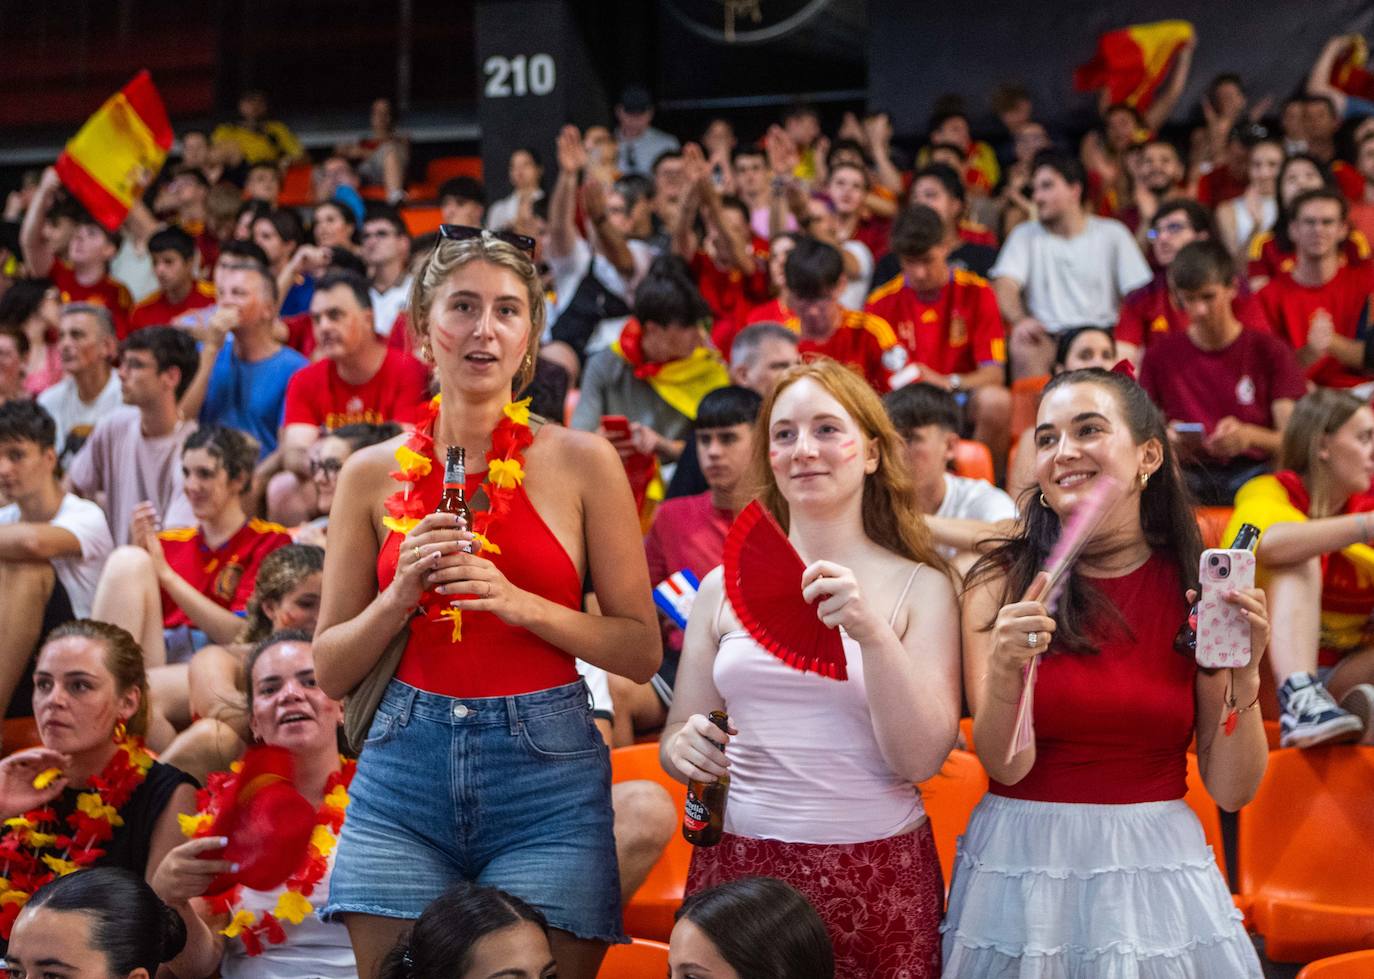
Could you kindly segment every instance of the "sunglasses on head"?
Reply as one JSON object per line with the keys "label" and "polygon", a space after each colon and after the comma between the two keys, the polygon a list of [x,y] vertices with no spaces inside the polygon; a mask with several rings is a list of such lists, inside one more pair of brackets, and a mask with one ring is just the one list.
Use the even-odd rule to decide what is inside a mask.
{"label": "sunglasses on head", "polygon": [[524,252],[532,258],[535,252],[536,242],[534,238],[507,231],[491,231],[476,227],[447,224],[440,224],[438,231],[440,239],[454,241],[463,241],[483,237],[493,238],[508,244]]}

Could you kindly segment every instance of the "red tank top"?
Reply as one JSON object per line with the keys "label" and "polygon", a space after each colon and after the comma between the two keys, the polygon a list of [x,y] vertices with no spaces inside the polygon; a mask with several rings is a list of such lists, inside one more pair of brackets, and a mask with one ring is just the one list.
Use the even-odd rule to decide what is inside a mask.
{"label": "red tank top", "polygon": [[1044,802],[1122,804],[1181,799],[1186,793],[1186,753],[1194,732],[1196,661],[1173,650],[1173,640],[1188,611],[1176,564],[1167,554],[1156,552],[1140,569],[1119,578],[1091,580],[1112,606],[1119,610],[1126,626],[1111,622],[1099,630],[1098,653],[1068,653],[1052,649],[1039,665],[1034,698],[1036,761],[1029,773],[1014,786],[992,782],[990,792],[1006,797]]}
{"label": "red tank top", "polygon": [[[452,642],[452,623],[445,619],[434,621],[420,615],[411,620],[409,640],[395,677],[424,691],[452,697],[470,698],[520,695],[573,682],[578,678],[573,657],[525,629],[511,626],[489,611],[463,611],[461,641]],[[573,562],[535,509],[521,485],[512,496],[510,511],[493,521],[488,535],[502,552],[485,554],[514,586],[572,609],[581,609],[582,584]],[[392,532],[385,541],[376,561],[380,588],[388,587],[395,574],[402,535]],[[435,509],[442,491],[442,466],[436,462],[417,488],[429,512]],[[485,477],[485,472],[469,474],[465,488],[470,500]]]}

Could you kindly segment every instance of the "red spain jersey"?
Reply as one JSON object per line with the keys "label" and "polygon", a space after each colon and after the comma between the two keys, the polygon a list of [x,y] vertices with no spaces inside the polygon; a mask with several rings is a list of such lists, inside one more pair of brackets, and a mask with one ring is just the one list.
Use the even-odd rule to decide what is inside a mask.
{"label": "red spain jersey", "polygon": [[[172,569],[201,593],[222,607],[236,613],[242,613],[253,591],[260,562],[273,551],[293,541],[282,525],[251,518],[217,550],[208,548],[199,527],[163,530],[159,535],[165,557]],[[161,597],[164,614],[164,628],[195,625],[163,590]]]}
{"label": "red spain jersey", "polygon": [[[907,359],[905,349],[901,346],[887,321],[871,313],[845,309],[842,313],[840,325],[828,339],[819,342],[802,337],[799,343],[799,351],[804,361],[819,356],[827,356],[855,370],[862,375],[879,394],[886,393],[890,388],[891,374],[905,366]],[[800,332],[800,321],[793,315],[784,324],[795,331]]]}
{"label": "red spain jersey", "polygon": [[712,338],[719,350],[727,349],[734,334],[743,326],[750,308],[770,298],[770,285],[767,272],[768,246],[764,240],[755,236],[752,245],[755,267],[751,274],[746,275],[736,268],[720,269],[705,251],[697,251],[689,264],[699,290],[711,310],[715,323],[712,329]]}
{"label": "red spain jersey", "polygon": [[[1186,312],[1178,307],[1172,297],[1167,281],[1167,273],[1161,269],[1150,283],[1129,294],[1122,303],[1114,335],[1117,341],[1148,349],[1157,341],[1171,334],[1186,331],[1188,324]],[[1265,333],[1272,333],[1269,321],[1257,299],[1244,282],[1237,284],[1237,294],[1232,303],[1232,312],[1245,328]]]}
{"label": "red spain jersey", "polygon": [[[1251,278],[1266,277],[1272,279],[1282,273],[1290,272],[1296,265],[1295,251],[1281,251],[1272,231],[1265,232],[1253,239],[1247,255],[1247,275]],[[1352,228],[1341,248],[1342,259],[1348,264],[1358,264],[1369,260],[1371,256],[1370,243],[1360,231]]]}
{"label": "red spain jersey", "polygon": [[995,233],[985,225],[971,220],[964,219],[959,222],[957,230],[960,239],[968,243],[996,248],[999,244]]}
{"label": "red spain jersey", "polygon": [[290,378],[286,389],[283,425],[304,424],[323,427],[331,431],[349,424],[413,420],[415,409],[427,396],[429,373],[423,364],[410,355],[394,349],[387,349],[381,366],[371,378],[359,385],[348,384],[341,378],[333,361],[323,359],[303,368]]}
{"label": "red spain jersey", "polygon": [[795,315],[784,305],[779,297],[752,309],[746,319],[746,326],[761,322],[785,323]]}
{"label": "red spain jersey", "polygon": [[[1257,296],[1275,333],[1297,351],[1306,344],[1310,327],[1318,317],[1330,316],[1336,335],[1352,339],[1356,337],[1360,319],[1374,289],[1374,265],[1363,263],[1359,265],[1342,265],[1332,279],[1323,286],[1313,287],[1298,283],[1290,273],[1282,273],[1265,286]],[[1306,368],[1306,377],[1320,386],[1341,388],[1355,386],[1370,379],[1352,370],[1326,355]]]}
{"label": "red spain jersey", "polygon": [[1363,200],[1365,183],[1364,178],[1356,168],[1343,160],[1336,160],[1331,163],[1330,170],[1333,178],[1344,196],[1351,202],[1357,202]]}
{"label": "red spain jersey", "polygon": [[967,270],[951,269],[949,279],[929,302],[923,301],[900,274],[870,293],[865,309],[890,323],[897,340],[907,351],[909,362],[927,367],[941,374],[968,373],[988,363],[1004,364],[1006,359],[1004,327],[993,291],[985,279]]}
{"label": "red spain jersey", "polygon": [[186,312],[211,306],[216,303],[214,286],[208,282],[197,280],[184,300],[178,303],[168,302],[161,291],[156,292],[141,302],[134,306],[129,318],[129,332],[150,326],[171,324],[179,317]]}
{"label": "red spain jersey", "polygon": [[132,296],[124,284],[107,274],[93,285],[85,286],[78,282],[72,266],[62,259],[55,259],[47,275],[59,290],[64,303],[77,302],[93,303],[109,309],[113,317],[117,334],[122,339],[129,331],[128,318],[133,306]]}

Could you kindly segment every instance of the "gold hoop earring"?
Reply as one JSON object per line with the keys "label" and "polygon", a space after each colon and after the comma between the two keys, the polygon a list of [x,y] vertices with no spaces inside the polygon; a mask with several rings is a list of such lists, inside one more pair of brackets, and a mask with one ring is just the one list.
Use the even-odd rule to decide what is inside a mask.
{"label": "gold hoop earring", "polygon": [[1147,486],[1150,477],[1150,473],[1141,473],[1139,478],[1141,491],[1143,492]]}
{"label": "gold hoop earring", "polygon": [[124,720],[118,720],[114,728],[113,735],[113,742],[120,745],[126,740],[127,734],[127,728]]}
{"label": "gold hoop earring", "polygon": [[1046,500],[1043,491],[1041,491],[1038,497],[1038,501],[1041,506],[1049,510],[1049,505]]}

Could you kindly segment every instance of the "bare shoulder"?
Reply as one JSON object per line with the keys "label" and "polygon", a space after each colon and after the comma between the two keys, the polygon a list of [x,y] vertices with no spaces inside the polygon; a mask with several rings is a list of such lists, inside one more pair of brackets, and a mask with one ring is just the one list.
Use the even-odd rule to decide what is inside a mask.
{"label": "bare shoulder", "polygon": [[341,472],[341,479],[346,479],[352,484],[358,487],[364,487],[380,485],[389,480],[389,476],[396,466],[395,450],[405,442],[408,436],[403,433],[389,440],[359,449],[348,457]]}
{"label": "bare shoulder", "polygon": [[539,460],[557,466],[572,474],[594,474],[599,480],[605,472],[622,469],[619,457],[608,440],[594,433],[582,431],[551,423],[543,426],[529,452],[532,462]]}

